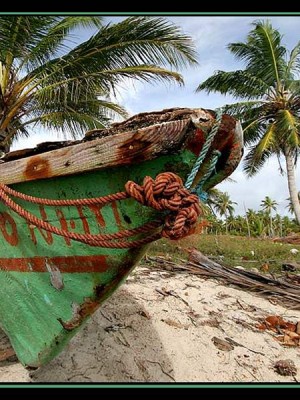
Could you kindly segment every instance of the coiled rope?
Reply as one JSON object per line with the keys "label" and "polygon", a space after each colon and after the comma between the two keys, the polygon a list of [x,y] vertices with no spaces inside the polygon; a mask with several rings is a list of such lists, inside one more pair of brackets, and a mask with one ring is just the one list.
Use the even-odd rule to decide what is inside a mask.
{"label": "coiled rope", "polygon": [[[222,110],[218,109],[216,116],[216,121],[207,138],[191,172],[184,186],[180,177],[172,172],[159,173],[155,179],[148,176],[144,177],[143,186],[129,180],[125,185],[125,190],[114,194],[93,198],[62,200],[39,198],[21,193],[4,184],[0,184],[0,199],[4,204],[30,223],[35,226],[57,235],[65,237],[92,246],[121,249],[138,247],[163,237],[175,240],[186,236],[194,231],[197,220],[201,213],[198,196],[190,191],[193,182],[204,160],[218,130],[222,116]],[[130,198],[134,198],[138,202],[165,214],[164,220],[161,218],[133,229],[128,229],[112,234],[83,234],[71,232],[56,227],[31,213],[12,200],[10,196],[35,204],[50,206],[90,206],[94,205],[103,206],[110,203]],[[210,164],[205,174],[194,190],[200,197],[204,194],[201,189],[203,184],[213,171],[220,154],[218,151],[213,151]],[[149,235],[141,239],[127,240],[141,233],[149,233]]]}
{"label": "coiled rope", "polygon": [[[197,159],[185,183],[185,187],[190,190],[196,176],[202,164],[205,159],[209,149],[211,146],[220,126],[222,118],[223,110],[224,109],[220,108],[216,110],[216,117],[214,125],[210,131],[201,150]],[[195,188],[191,190],[192,193],[196,193],[201,201],[206,201],[207,197],[206,193],[202,191],[203,185],[206,181],[211,175],[215,168],[217,162],[221,154],[218,150],[213,150],[211,159],[210,163],[205,174]]]}
{"label": "coiled rope", "polygon": [[[197,196],[190,193],[183,185],[181,178],[175,174],[166,172],[158,175],[155,180],[147,176],[144,178],[143,185],[139,185],[132,181],[128,181],[125,185],[125,191],[114,194],[96,198],[87,199],[65,200],[55,200],[39,198],[27,195],[14,190],[3,184],[0,184],[0,199],[11,209],[19,215],[35,226],[60,236],[66,237],[89,245],[110,248],[129,248],[138,247],[156,240],[161,237],[166,237],[174,240],[188,235],[194,228],[201,211]],[[36,204],[51,206],[97,205],[102,206],[118,200],[121,200],[132,197],[141,204],[151,207],[158,211],[168,211],[165,221],[159,220],[154,221],[137,228],[124,230],[113,234],[80,234],[57,228],[49,223],[37,217],[12,200],[8,195]],[[148,233],[158,228],[163,225],[161,230],[141,239],[129,241],[127,239],[141,233]]]}

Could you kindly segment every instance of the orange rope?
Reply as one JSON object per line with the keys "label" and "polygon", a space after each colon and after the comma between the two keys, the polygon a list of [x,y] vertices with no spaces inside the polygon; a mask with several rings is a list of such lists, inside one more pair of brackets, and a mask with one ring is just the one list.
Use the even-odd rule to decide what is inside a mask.
{"label": "orange rope", "polygon": [[49,206],[75,206],[80,205],[82,206],[97,205],[101,206],[111,202],[128,198],[130,196],[125,192],[119,192],[115,194],[99,197],[94,198],[74,199],[69,200],[59,199],[60,200],[52,199],[48,199],[35,197],[21,193],[9,187],[4,184],[0,184],[0,188],[6,193],[10,195],[32,203]]}
{"label": "orange rope", "polygon": [[[55,200],[39,198],[20,193],[3,184],[0,184],[0,199],[10,208],[33,225],[55,234],[68,238],[93,246],[112,248],[129,248],[138,247],[156,240],[161,237],[167,237],[171,239],[178,239],[187,235],[192,232],[195,227],[197,219],[201,212],[197,196],[192,194],[184,188],[181,178],[172,173],[162,173],[157,176],[155,180],[150,177],[144,177],[143,187],[129,180],[126,184],[124,192],[119,192],[115,194],[89,199],[63,200]],[[96,235],[75,233],[60,229],[42,220],[26,210],[10,198],[9,195],[13,196],[32,203],[53,206],[93,205],[97,204],[101,206],[117,200],[122,200],[131,197],[135,199],[142,204],[149,206],[158,211],[168,211],[162,230],[141,239],[129,241],[125,239],[141,233],[148,233],[156,229],[162,225],[162,221],[158,220],[145,224],[137,228],[124,230],[113,234],[98,234]]]}

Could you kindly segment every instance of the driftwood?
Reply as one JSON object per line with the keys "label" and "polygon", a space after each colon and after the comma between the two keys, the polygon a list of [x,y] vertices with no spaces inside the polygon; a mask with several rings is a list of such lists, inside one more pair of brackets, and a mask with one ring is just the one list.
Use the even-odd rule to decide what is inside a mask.
{"label": "driftwood", "polygon": [[296,283],[292,283],[287,281],[282,278],[278,279],[270,278],[260,274],[244,270],[237,269],[233,267],[223,266],[205,256],[200,252],[196,250],[191,250],[189,257],[189,261],[184,264],[179,264],[165,260],[161,257],[148,257],[151,261],[155,261],[159,264],[165,266],[168,270],[183,271],[205,277],[210,277],[223,280],[227,283],[233,284],[244,290],[252,291],[265,297],[272,298],[272,300],[293,309],[300,310],[300,285]]}
{"label": "driftwood", "polygon": [[297,234],[292,234],[288,236],[280,238],[275,238],[274,237],[273,242],[282,243],[297,245],[300,245],[300,235],[299,233]]}
{"label": "driftwood", "polygon": [[296,262],[295,262],[286,261],[282,263],[282,270],[284,271],[288,271],[293,272],[300,271],[300,264]]}

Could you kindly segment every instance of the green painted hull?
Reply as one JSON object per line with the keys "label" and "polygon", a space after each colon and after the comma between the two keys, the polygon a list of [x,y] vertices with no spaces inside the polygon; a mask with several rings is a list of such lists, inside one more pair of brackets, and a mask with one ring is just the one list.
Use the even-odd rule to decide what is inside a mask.
{"label": "green painted hull", "polygon": [[[0,274],[0,315],[1,327],[8,335],[19,359],[26,366],[37,367],[51,360],[71,338],[86,319],[123,281],[145,252],[146,246],[136,249],[107,249],[90,246],[42,231],[32,226],[0,203],[1,220],[0,247],[2,251],[0,262],[1,269]],[[19,191],[39,197],[66,199],[93,197],[101,196],[122,191],[128,179],[141,183],[145,175],[154,176],[163,171],[169,171],[171,166],[184,180],[195,158],[191,152],[186,151],[176,156],[165,156],[130,167],[114,168],[102,171],[19,184],[13,187]],[[100,208],[94,207],[41,207],[19,201],[27,210],[59,227],[82,233],[112,233],[124,229],[132,229],[154,219],[156,212],[130,198]]]}
{"label": "green painted hull", "polygon": [[[128,275],[146,251],[147,246],[131,249],[110,249],[94,247],[47,232],[34,226],[0,202],[0,327],[6,332],[17,355],[22,364],[29,367],[38,367],[46,363],[56,356],[92,313],[106,300]],[[112,163],[105,154],[110,152],[110,143],[106,138],[95,141],[95,145],[84,142],[79,149],[90,153],[96,168],[92,166],[84,152],[87,166],[83,173],[79,162],[77,174],[67,169],[76,163],[78,146],[46,153],[41,156],[30,157],[0,165],[0,175],[11,174],[3,181],[18,191],[32,196],[53,199],[74,199],[98,197],[123,191],[125,184],[129,179],[141,185],[145,176],[155,177],[161,172],[175,172],[185,181],[203,145],[205,134],[186,120],[157,125],[142,132],[134,131],[114,137],[115,146],[111,152]],[[70,206],[56,207],[40,206],[19,200],[18,203],[31,213],[59,228],[72,232],[89,234],[112,233],[136,228],[157,218],[158,212],[130,198],[103,206]],[[232,172],[238,164],[241,154],[240,132],[235,122],[228,117],[229,122],[225,119],[213,145],[223,154],[214,174],[203,189],[214,185]],[[158,131],[161,127],[169,136],[158,150],[162,140]],[[135,239],[144,238],[148,234],[139,234]],[[176,134],[176,148],[171,147]],[[102,158],[96,155],[103,151]],[[202,178],[199,172],[196,177]],[[78,157],[83,153],[79,150]]]}

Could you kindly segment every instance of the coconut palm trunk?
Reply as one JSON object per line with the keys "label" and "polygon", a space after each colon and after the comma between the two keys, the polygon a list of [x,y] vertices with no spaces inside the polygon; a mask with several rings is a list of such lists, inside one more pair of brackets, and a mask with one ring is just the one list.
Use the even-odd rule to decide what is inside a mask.
{"label": "coconut palm trunk", "polygon": [[[268,159],[273,156],[279,157],[284,155],[286,162],[288,185],[293,209],[298,224],[300,224],[300,207],[296,188],[295,167],[299,155],[300,147],[300,40],[291,51],[284,47],[281,33],[271,25],[270,21],[256,21],[245,42],[230,43],[228,47],[235,57],[244,63],[245,68],[234,71],[218,71],[199,85],[198,90],[232,95],[238,102],[227,106],[227,112],[231,113],[242,120],[245,144],[249,151],[244,159],[244,169],[248,176],[252,176],[260,170]],[[263,204],[270,210],[274,209],[271,205]]]}
{"label": "coconut palm trunk", "polygon": [[270,222],[270,226],[269,237],[273,237],[273,221],[271,211],[269,216]]}
{"label": "coconut palm trunk", "polygon": [[300,203],[298,197],[298,193],[296,185],[295,169],[294,158],[291,152],[288,148],[285,148],[284,152],[285,156],[286,166],[288,185],[290,197],[294,212],[297,221],[299,225],[300,223]]}

